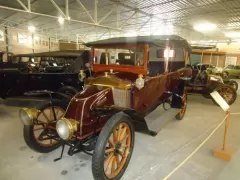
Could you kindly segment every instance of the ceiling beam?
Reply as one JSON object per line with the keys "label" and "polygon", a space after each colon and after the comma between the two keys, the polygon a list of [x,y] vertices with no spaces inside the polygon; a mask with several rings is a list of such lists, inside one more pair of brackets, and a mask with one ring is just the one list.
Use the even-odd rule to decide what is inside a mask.
{"label": "ceiling beam", "polygon": [[61,15],[62,14],[63,17],[67,18],[65,14],[61,9],[55,2],[54,0],[49,0],[58,11]]}
{"label": "ceiling beam", "polygon": [[136,11],[123,23],[120,27],[121,30],[123,26],[134,16],[137,12]]}
{"label": "ceiling beam", "polygon": [[31,11],[20,1],[22,0],[17,0],[18,3],[22,6],[25,11]]}
{"label": "ceiling beam", "polygon": [[92,21],[92,22],[96,23],[96,22],[92,17],[86,8],[82,3],[80,0],[76,0],[76,1],[82,8],[86,13]]}
{"label": "ceiling beam", "polygon": [[[0,5],[1,10],[2,9],[6,9],[20,12],[32,14],[46,17],[58,19],[59,17],[57,16],[51,15],[40,13],[35,12],[31,11],[31,12],[15,8],[4,6]],[[99,28],[112,29],[117,31],[121,31],[121,29],[113,27],[111,27],[103,25],[99,25],[97,24],[84,21],[72,19],[69,20],[70,21],[80,23],[92,26],[99,27]],[[65,19],[67,20],[69,19]]]}
{"label": "ceiling beam", "polygon": [[98,22],[98,24],[99,24],[108,17],[111,13],[117,9],[117,7],[113,9],[104,15]]}

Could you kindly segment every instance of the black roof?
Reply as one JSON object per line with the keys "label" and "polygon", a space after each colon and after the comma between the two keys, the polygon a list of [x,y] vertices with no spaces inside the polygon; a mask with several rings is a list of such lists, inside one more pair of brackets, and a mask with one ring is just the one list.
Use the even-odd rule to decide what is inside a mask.
{"label": "black roof", "polygon": [[191,48],[187,41],[181,37],[176,35],[159,35],[155,36],[145,36],[127,37],[121,37],[113,38],[102,40],[91,42],[84,44],[87,46],[109,45],[118,44],[139,44],[143,43],[161,46],[165,47],[167,45],[171,47],[181,47],[189,49],[191,49]]}
{"label": "black roof", "polygon": [[13,56],[17,57],[15,56],[20,57],[77,57],[81,55],[85,50],[65,50],[63,51],[55,51],[47,52],[37,53],[23,54],[19,54]]}

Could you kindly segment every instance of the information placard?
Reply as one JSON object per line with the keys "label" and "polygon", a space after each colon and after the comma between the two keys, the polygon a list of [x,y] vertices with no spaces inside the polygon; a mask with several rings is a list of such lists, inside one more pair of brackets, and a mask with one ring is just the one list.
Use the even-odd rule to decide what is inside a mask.
{"label": "information placard", "polygon": [[215,91],[209,94],[212,96],[212,97],[216,102],[223,110],[224,112],[225,110],[225,112],[229,110],[230,107],[227,103],[217,91]]}

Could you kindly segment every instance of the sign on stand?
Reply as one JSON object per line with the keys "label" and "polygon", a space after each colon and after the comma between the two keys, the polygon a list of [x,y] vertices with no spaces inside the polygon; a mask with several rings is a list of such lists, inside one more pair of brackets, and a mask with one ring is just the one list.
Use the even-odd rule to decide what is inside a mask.
{"label": "sign on stand", "polygon": [[225,110],[225,112],[229,110],[230,107],[227,103],[217,91],[215,91],[209,94],[212,96],[212,97],[216,102],[223,110],[224,112]]}

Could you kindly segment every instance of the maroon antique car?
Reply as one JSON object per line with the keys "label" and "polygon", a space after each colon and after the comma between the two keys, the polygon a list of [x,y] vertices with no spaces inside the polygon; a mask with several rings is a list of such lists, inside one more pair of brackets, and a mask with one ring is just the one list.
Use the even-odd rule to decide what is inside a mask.
{"label": "maroon antique car", "polygon": [[[38,152],[47,153],[61,146],[63,153],[65,145],[69,146],[68,154],[72,155],[78,152],[84,152],[93,156],[92,161],[92,170],[94,179],[99,180],[120,179],[127,167],[133,151],[134,143],[134,130],[155,136],[165,124],[174,117],[179,120],[183,119],[186,110],[187,102],[187,95],[185,89],[185,83],[191,75],[191,69],[184,68],[185,64],[189,57],[189,53],[190,49],[187,41],[178,36],[142,36],[128,38],[120,37],[88,43],[86,45],[92,48],[92,65],[94,73],[91,77],[85,79],[85,84],[84,89],[72,98],[68,105],[58,101],[52,101],[37,108],[28,109],[24,108],[19,111],[20,117],[24,124],[24,139],[29,147]],[[159,114],[159,107],[162,107],[163,114]],[[84,75],[81,71],[79,78],[83,79]],[[55,159],[55,161],[62,158],[62,153],[59,159]]]}

